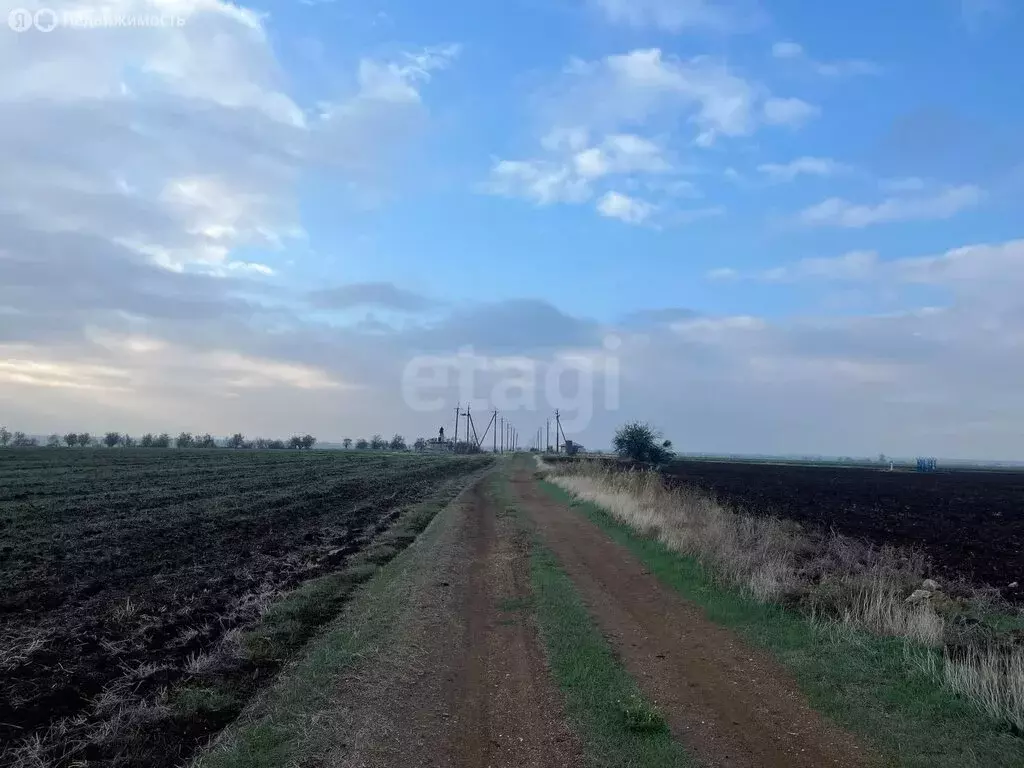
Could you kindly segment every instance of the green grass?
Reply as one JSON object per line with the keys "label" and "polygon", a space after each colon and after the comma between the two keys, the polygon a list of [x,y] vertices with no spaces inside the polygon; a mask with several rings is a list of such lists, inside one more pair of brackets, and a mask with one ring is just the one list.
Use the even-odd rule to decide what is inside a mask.
{"label": "green grass", "polygon": [[621,665],[595,625],[570,580],[549,550],[535,543],[531,558],[532,579],[538,624],[547,652],[552,673],[564,696],[567,715],[583,739],[588,765],[602,768],[634,766],[648,768],[689,765],[693,764],[681,746],[674,742],[659,711],[643,698],[636,683]]}
{"label": "green grass", "polygon": [[352,566],[340,572],[331,574],[306,582],[271,605],[256,627],[243,635],[242,644],[247,658],[258,665],[280,663],[311,637],[318,628],[338,615],[350,594],[358,585],[372,577],[378,569],[373,562]]}
{"label": "green grass", "polygon": [[[696,764],[681,746],[672,739],[661,713],[643,697],[638,685],[621,664],[593,621],[574,586],[552,552],[541,544],[536,532],[531,531],[531,572],[532,600],[516,601],[517,607],[533,608],[552,674],[563,695],[567,717],[583,742],[587,764],[593,768],[651,768],[688,766]],[[523,529],[529,525],[515,506],[507,503],[510,496],[506,478],[500,475],[491,486],[491,492],[504,502],[505,515],[513,516]]]}
{"label": "green grass", "polygon": [[[541,487],[555,499],[579,511],[642,561],[657,578],[703,608],[710,620],[738,631],[748,640],[773,652],[795,677],[813,707],[860,736],[883,756],[885,764],[921,768],[1019,768],[1024,765],[1024,741],[977,710],[974,706],[937,685],[929,675],[907,663],[907,646],[902,640],[879,638],[864,633],[814,623],[799,614],[774,604],[759,603],[720,583],[693,558],[685,557],[613,519],[605,510],[591,503],[579,501],[552,483],[541,482]],[[929,653],[923,649],[914,649],[913,653]]]}

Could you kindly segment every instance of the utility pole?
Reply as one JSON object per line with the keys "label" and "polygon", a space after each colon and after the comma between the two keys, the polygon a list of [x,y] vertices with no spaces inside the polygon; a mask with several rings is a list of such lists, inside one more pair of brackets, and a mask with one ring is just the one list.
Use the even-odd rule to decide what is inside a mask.
{"label": "utility pole", "polygon": [[487,434],[491,431],[492,427],[495,430],[493,439],[496,444],[496,434],[497,426],[496,422],[497,414],[497,410],[495,410],[488,422],[484,432],[482,435],[478,435],[475,428],[475,422],[471,422],[473,429],[474,439],[478,447],[482,450],[483,442],[486,438]]}
{"label": "utility pole", "polygon": [[494,423],[494,431],[492,437],[493,445],[492,452],[497,454],[497,430],[498,426],[497,422],[498,416],[497,417],[498,412],[495,408],[494,413],[492,418]]}
{"label": "utility pole", "polygon": [[470,439],[470,418],[471,420],[470,411],[470,405],[471,404],[467,403],[467,410],[465,414],[466,420],[466,442],[468,446]]}
{"label": "utility pole", "polygon": [[505,444],[505,421],[504,417],[501,417],[501,433],[500,452],[504,454]]}
{"label": "utility pole", "polygon": [[461,403],[457,403],[455,410],[455,428],[453,434],[453,439],[452,446],[453,452],[457,446],[458,436],[459,418],[461,406]]}
{"label": "utility pole", "polygon": [[555,412],[556,420],[556,444],[555,442],[556,453],[560,453],[560,443],[559,439],[560,429],[560,414],[557,408]]}
{"label": "utility pole", "polygon": [[546,454],[550,447],[550,417],[546,421],[546,439],[543,451]]}

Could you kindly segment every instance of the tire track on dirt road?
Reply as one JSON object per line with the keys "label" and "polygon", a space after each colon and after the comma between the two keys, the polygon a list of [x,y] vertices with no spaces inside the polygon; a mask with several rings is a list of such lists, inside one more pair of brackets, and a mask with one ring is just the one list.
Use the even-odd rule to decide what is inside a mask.
{"label": "tire track on dirt road", "polygon": [[436,546],[420,554],[423,561],[405,599],[411,608],[390,634],[394,640],[343,678],[336,694],[338,712],[330,730],[334,747],[309,765],[372,768],[478,768],[503,766],[527,768],[572,768],[583,765],[581,746],[565,721],[561,698],[550,676],[531,612],[520,610],[530,598],[529,538],[487,493],[487,477],[470,489],[459,503],[434,522],[446,526]]}
{"label": "tire track on dirt road", "polygon": [[810,768],[867,766],[872,762],[854,737],[812,710],[793,680],[768,653],[749,645],[732,632],[709,621],[700,610],[652,576],[636,558],[581,515],[546,496],[538,486],[530,469],[518,468],[512,480],[513,493],[578,590],[593,617],[643,691],[662,711],[674,736],[692,750],[705,765],[733,768]]}

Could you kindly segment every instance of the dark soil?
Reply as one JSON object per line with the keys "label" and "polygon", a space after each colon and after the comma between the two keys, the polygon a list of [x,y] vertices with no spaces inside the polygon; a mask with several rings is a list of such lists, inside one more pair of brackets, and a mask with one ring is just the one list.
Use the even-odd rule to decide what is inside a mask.
{"label": "dark soil", "polygon": [[[227,631],[252,624],[259,617],[258,603],[309,579],[340,569],[348,559],[390,526],[402,507],[424,500],[447,480],[479,469],[482,460],[363,453],[66,449],[0,450],[0,763],[15,759],[2,748],[40,735],[46,747],[42,765],[176,766],[211,731],[207,724],[159,716],[144,705],[165,703],[189,656],[211,648]],[[129,747],[121,737],[131,730]]]}
{"label": "dark soil", "polygon": [[722,500],[747,513],[775,515],[879,543],[918,547],[930,557],[935,577],[965,579],[995,587],[1008,599],[1024,603],[1024,588],[1008,586],[1016,581],[1024,586],[1024,473],[1007,471],[946,471],[923,473],[872,468],[682,460],[671,463],[664,474],[673,482],[686,483],[711,492]]}

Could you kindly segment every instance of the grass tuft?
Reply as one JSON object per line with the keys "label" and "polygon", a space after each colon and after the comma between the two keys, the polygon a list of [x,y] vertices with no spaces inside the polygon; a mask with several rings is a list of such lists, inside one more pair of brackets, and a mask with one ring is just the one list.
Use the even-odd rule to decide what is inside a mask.
{"label": "grass tuft", "polygon": [[619,703],[625,726],[628,730],[641,733],[662,731],[667,727],[663,716],[656,708],[637,695],[634,695]]}
{"label": "grass tuft", "polygon": [[198,718],[228,721],[238,714],[240,703],[232,691],[220,687],[200,686],[189,686],[177,690],[170,696],[170,705],[176,716],[185,720],[193,720]]}

